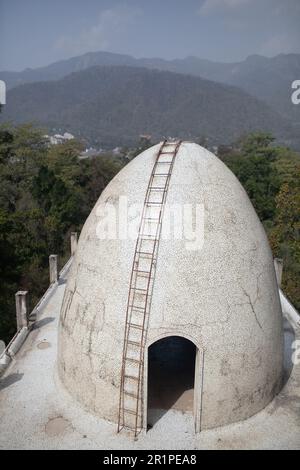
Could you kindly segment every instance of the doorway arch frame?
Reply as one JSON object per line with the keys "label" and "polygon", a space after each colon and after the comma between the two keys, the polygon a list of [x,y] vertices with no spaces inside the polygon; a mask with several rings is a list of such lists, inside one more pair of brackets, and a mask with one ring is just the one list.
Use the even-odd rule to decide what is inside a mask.
{"label": "doorway arch frame", "polygon": [[177,336],[185,339],[191,342],[196,348],[195,360],[194,381],[193,410],[194,425],[195,433],[201,432],[202,410],[203,393],[204,371],[204,348],[191,336],[181,331],[173,331],[171,332],[163,333],[155,337],[149,342],[146,345],[144,353],[143,399],[143,428],[145,433],[147,432],[148,414],[148,377],[149,355],[149,348],[155,343],[165,338]]}

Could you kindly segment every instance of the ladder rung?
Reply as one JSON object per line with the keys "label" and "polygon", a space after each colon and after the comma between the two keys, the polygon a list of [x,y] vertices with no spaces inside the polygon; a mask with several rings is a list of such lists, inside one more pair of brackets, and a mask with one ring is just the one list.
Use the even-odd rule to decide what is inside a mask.
{"label": "ladder rung", "polygon": [[[134,295],[136,293],[133,291],[138,291],[137,294],[140,295],[147,296],[146,290],[145,292],[139,292],[139,289],[138,289],[134,287],[130,287],[130,291],[133,292]],[[144,300],[143,301],[144,303]],[[134,308],[133,309],[134,311]]]}
{"label": "ladder rung", "polygon": [[130,344],[136,346],[141,346],[141,343],[135,341],[129,340],[127,341],[129,345]]}
{"label": "ladder rung", "polygon": [[[137,310],[135,311],[134,309],[130,310],[133,312],[134,310],[137,314],[138,313],[142,315],[145,313]],[[128,322],[128,326],[130,323],[131,322]]]}
{"label": "ladder rung", "polygon": [[150,187],[149,189],[152,191],[166,191],[166,187],[165,186],[163,187]]}
{"label": "ladder rung", "polygon": [[136,251],[137,254],[146,255],[148,255],[153,256],[154,252],[148,252],[140,251]]}
{"label": "ladder rung", "polygon": [[144,311],[145,309],[146,308],[136,306],[134,305],[129,305],[129,308],[132,308],[137,310]]}
{"label": "ladder rung", "polygon": [[169,176],[172,174],[170,173],[155,173],[154,176]]}
{"label": "ladder rung", "polygon": [[[154,278],[153,276],[149,276],[150,273],[146,271],[142,271],[134,269],[133,271],[137,273],[136,276],[137,276],[147,279],[153,280]],[[147,274],[149,275],[146,275]]]}
{"label": "ladder rung", "polygon": [[147,292],[147,289],[143,289],[130,286],[130,290],[134,290],[143,292]]}
{"label": "ladder rung", "polygon": [[125,390],[123,390],[123,393],[126,395],[130,396],[134,398],[138,398],[138,396],[136,394],[129,392]]}
{"label": "ladder rung", "polygon": [[[131,431],[135,431],[135,427],[128,425],[124,424],[122,429],[125,429]],[[140,426],[137,428],[137,432],[139,430],[140,433],[142,429]]]}
{"label": "ladder rung", "polygon": [[[126,408],[123,408],[124,412],[126,413],[126,412],[133,415],[138,416],[138,418],[141,418],[141,414],[139,411],[138,415],[135,410],[131,410]],[[132,426],[128,424],[124,424],[123,427],[126,429],[133,431],[135,431],[135,426]],[[142,429],[139,425],[137,428],[138,429]]]}
{"label": "ladder rung", "polygon": [[125,373],[124,378],[132,379],[131,380],[139,381],[140,379],[137,377],[130,375],[126,375]]}
{"label": "ladder rung", "polygon": [[137,255],[140,255],[136,261],[135,262],[135,263],[139,263],[140,260],[144,260],[151,261],[152,259],[156,261],[156,258],[154,256],[154,252],[137,252]]}
{"label": "ladder rung", "polygon": [[159,218],[146,217],[145,216],[143,220],[158,221],[161,219]]}
{"label": "ladder rung", "polygon": [[143,327],[143,326],[132,323],[130,323],[128,322],[129,327],[130,327],[141,330],[145,329]]}
{"label": "ladder rung", "polygon": [[157,161],[156,164],[170,164],[173,162],[171,161]]}
{"label": "ladder rung", "polygon": [[[146,274],[150,275],[150,272],[148,271],[141,270],[137,269],[133,269],[133,271],[139,273]],[[145,275],[144,277],[146,277]]]}
{"label": "ladder rung", "polygon": [[[126,412],[130,414],[136,415],[136,411],[135,410],[131,410],[126,408],[123,408],[124,412]],[[130,427],[129,429],[131,429]]]}
{"label": "ladder rung", "polygon": [[126,357],[125,360],[128,361],[138,364],[139,364],[143,361],[140,361],[140,360],[128,357]]}
{"label": "ladder rung", "polygon": [[141,240],[145,237],[155,237],[155,234],[153,233],[148,233],[141,231],[140,234],[140,240]]}

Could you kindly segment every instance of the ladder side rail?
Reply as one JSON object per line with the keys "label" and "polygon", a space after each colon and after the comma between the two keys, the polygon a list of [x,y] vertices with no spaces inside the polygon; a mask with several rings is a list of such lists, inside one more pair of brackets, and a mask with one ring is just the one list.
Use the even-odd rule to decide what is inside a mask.
{"label": "ladder side rail", "polygon": [[[159,244],[159,240],[161,231],[162,223],[162,219],[164,211],[165,206],[165,202],[171,174],[175,158],[179,145],[177,145],[173,153],[168,175],[166,179],[163,196],[161,203],[160,213],[159,218],[159,223],[157,224],[157,228],[155,237],[154,248],[153,253],[158,252]],[[137,434],[137,430],[138,410],[140,398],[140,389],[142,385],[141,382],[142,377],[141,376],[144,369],[143,356],[144,344],[146,340],[145,326],[146,314],[143,320],[143,326],[142,333],[140,354],[139,369],[139,375],[137,399],[136,413],[135,432],[135,437]],[[154,265],[152,259],[150,270],[150,275],[148,281],[147,291],[145,305],[145,310],[147,309],[148,299],[152,297],[153,285],[150,293],[149,290],[150,279]]]}
{"label": "ladder side rail", "polygon": [[[153,256],[156,250],[157,240],[158,239],[154,239],[154,245],[152,255],[150,268],[149,275],[147,282],[146,292],[145,307],[143,321],[141,339],[141,343],[139,363],[139,367],[138,376],[139,378],[138,383],[138,387],[136,405],[135,433],[135,438],[137,435],[137,426],[139,407],[140,396],[141,382],[141,373],[143,369],[144,371],[144,366],[142,365],[143,361],[143,350],[144,346],[143,344],[145,339],[144,336],[145,322],[147,314],[147,306],[149,295],[149,291],[153,268],[154,265],[153,260]],[[160,226],[162,218],[162,207],[160,207],[159,220],[157,226],[156,234],[157,236],[158,227]],[[156,162],[153,168],[153,175],[152,182],[155,175],[155,171],[159,157],[161,152],[157,156]],[[141,222],[141,226],[145,224],[145,220]],[[150,183],[148,187],[150,188]],[[150,189],[149,191],[150,194]]]}
{"label": "ladder side rail", "polygon": [[[146,193],[144,203],[139,229],[138,235],[135,246],[134,258],[132,266],[127,304],[125,330],[123,348],[119,409],[118,432],[125,426],[125,418],[124,413],[130,410],[125,410],[124,402],[125,386],[125,372],[128,348],[130,327],[134,302],[134,292],[136,288],[138,273],[138,269],[134,268],[140,257],[138,246],[143,238],[145,226],[145,213],[148,208],[147,204],[151,193],[153,180],[156,175],[156,171],[159,163],[159,157],[164,154],[163,149],[167,142],[166,139],[161,146],[156,158],[151,174]],[[170,164],[169,170],[166,175],[166,180],[162,189],[163,193],[162,199],[158,205],[161,205],[154,238],[153,251],[149,253],[151,261],[145,297],[145,307],[140,309],[143,311],[143,324],[141,330],[141,339],[139,343],[140,347],[140,359],[135,361],[139,364],[138,376],[137,378],[138,384],[138,389],[136,397],[135,430],[135,437],[137,436],[139,412],[139,403],[141,400],[141,389],[143,385],[141,382],[142,371],[144,370],[143,355],[147,333],[145,328],[149,321],[149,311],[148,301],[152,298],[154,283],[154,277],[156,266],[154,265],[155,253],[157,256],[159,245],[159,240],[161,232],[162,221],[169,184],[175,158],[181,142],[180,140],[173,151],[168,153],[172,154],[172,160],[167,164]],[[152,287],[150,288],[151,281],[153,281]],[[131,306],[130,303],[130,298],[132,295]],[[122,428],[121,425],[121,415],[122,417]],[[135,413],[131,409],[131,414]]]}
{"label": "ladder side rail", "polygon": [[[162,200],[161,205],[159,217],[159,223],[157,224],[157,228],[155,237],[154,248],[153,252],[157,251],[158,254],[160,237],[162,226],[162,220],[164,212],[165,207],[165,203],[167,195],[167,191],[175,159],[180,143],[176,147],[172,156],[172,160],[169,171],[170,175],[167,177],[166,182],[165,189]],[[146,340],[146,334],[144,330],[146,316],[145,314],[143,321],[143,326],[141,344],[140,355],[139,372],[138,393],[136,413],[136,418],[135,437],[137,433],[138,407],[140,398],[139,397],[141,385],[141,380],[140,376],[142,371],[144,370],[143,351],[144,347],[144,343]],[[150,269],[150,273],[147,285],[147,291],[145,303],[145,310],[147,310],[148,299],[152,296],[153,289],[154,285],[154,281],[153,281],[150,295],[149,296],[150,280],[154,264],[152,260]],[[156,265],[155,268],[156,271]]]}
{"label": "ladder side rail", "polygon": [[[122,396],[124,388],[125,362],[125,358],[127,353],[126,340],[128,333],[128,324],[129,308],[130,310],[129,304],[130,290],[129,288],[128,296],[126,314],[125,329],[123,347],[122,364],[121,377],[120,392],[119,407],[118,430],[119,433],[120,429],[121,414],[122,402],[122,397],[123,399],[123,410],[124,408],[124,399]],[[148,197],[149,187],[150,182],[153,181],[153,177],[155,166],[156,168],[156,163],[161,153],[161,151],[167,140],[165,140],[160,148],[153,168],[151,174],[146,193],[144,200],[144,204],[143,208],[142,219],[143,221],[143,215],[145,210],[147,197]],[[131,285],[134,271],[133,272],[135,258],[134,254],[134,259],[131,271],[130,282],[129,286]],[[138,235],[135,246],[135,254],[136,252],[139,240],[139,235]],[[123,414],[123,428],[124,426],[124,412]]]}

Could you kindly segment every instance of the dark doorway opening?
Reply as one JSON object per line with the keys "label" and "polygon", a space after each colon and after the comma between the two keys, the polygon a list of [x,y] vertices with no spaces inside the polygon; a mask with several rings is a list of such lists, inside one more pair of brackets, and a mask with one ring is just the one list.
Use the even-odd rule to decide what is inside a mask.
{"label": "dark doorway opening", "polygon": [[149,429],[158,421],[165,412],[171,408],[184,412],[188,412],[193,413],[194,389],[196,346],[190,341],[185,338],[177,336],[170,336],[162,339],[152,344],[148,350],[148,412],[147,425]]}

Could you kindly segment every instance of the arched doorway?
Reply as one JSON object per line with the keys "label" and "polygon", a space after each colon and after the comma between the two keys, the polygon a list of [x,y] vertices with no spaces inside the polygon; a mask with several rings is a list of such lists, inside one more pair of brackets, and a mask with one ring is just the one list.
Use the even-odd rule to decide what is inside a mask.
{"label": "arched doorway", "polygon": [[170,408],[186,413],[194,414],[195,424],[195,431],[200,430],[198,409],[200,404],[199,385],[199,370],[200,368],[199,351],[193,342],[182,336],[169,336],[161,339],[150,345],[148,349],[147,378],[147,429],[151,428]]}

